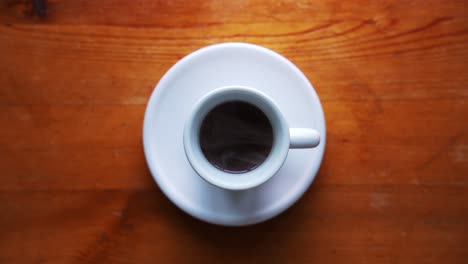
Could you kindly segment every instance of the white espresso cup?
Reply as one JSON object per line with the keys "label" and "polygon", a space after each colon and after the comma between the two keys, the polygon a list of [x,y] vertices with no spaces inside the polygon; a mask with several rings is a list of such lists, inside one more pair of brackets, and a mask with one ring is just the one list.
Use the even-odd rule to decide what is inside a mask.
{"label": "white espresso cup", "polygon": [[[280,110],[273,100],[261,91],[250,87],[242,86],[224,86],[226,87],[217,88],[203,96],[195,105],[185,124],[183,138],[183,142],[186,155],[191,165],[198,175],[208,182],[218,187],[230,190],[243,190],[255,187],[265,182],[273,176],[281,167],[285,161],[290,148],[314,148],[320,144],[320,135],[317,130],[310,128],[290,128]],[[257,167],[247,172],[235,174],[218,169],[208,161],[202,151],[199,138],[200,129],[203,121],[206,116],[212,109],[221,104],[233,101],[248,103],[255,106],[263,112],[270,122],[273,132],[273,141],[270,153],[264,162]]]}

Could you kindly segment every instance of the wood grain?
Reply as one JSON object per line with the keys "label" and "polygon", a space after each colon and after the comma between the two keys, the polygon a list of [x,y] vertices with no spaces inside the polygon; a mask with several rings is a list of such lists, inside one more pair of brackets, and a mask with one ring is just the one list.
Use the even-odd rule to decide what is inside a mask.
{"label": "wood grain", "polygon": [[[465,1],[301,1],[284,0],[194,1],[107,0],[97,1],[48,0],[44,14],[33,9],[32,1],[4,0],[0,5],[0,263],[211,263],[286,263],[465,263],[468,258],[468,94],[468,6]],[[169,67],[188,53],[203,46],[226,41],[251,42],[271,48],[292,60],[310,79],[322,100],[327,122],[327,147],[323,164],[313,186],[295,206],[275,219],[252,227],[228,228],[208,225],[191,218],[172,205],[156,186],[147,168],[141,146],[142,121],[147,100],[157,82]]]}

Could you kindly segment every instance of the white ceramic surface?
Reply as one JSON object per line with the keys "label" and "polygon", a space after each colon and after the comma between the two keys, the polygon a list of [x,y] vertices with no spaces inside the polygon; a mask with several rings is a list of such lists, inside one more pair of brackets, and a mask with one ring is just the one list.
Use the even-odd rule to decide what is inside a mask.
{"label": "white ceramic surface", "polygon": [[[320,141],[320,137],[319,132],[311,128],[291,128],[291,133],[288,125],[279,108],[273,100],[264,93],[250,87],[234,85],[217,88],[203,96],[195,105],[186,121],[184,129],[184,144],[185,152],[190,163],[196,172],[207,181],[221,188],[232,190],[244,190],[255,187],[263,183],[272,177],[281,167],[286,159],[290,147],[297,148],[309,148],[316,147]],[[220,170],[210,164],[202,152],[199,142],[199,130],[202,122],[206,114],[216,106],[228,101],[243,101],[255,105],[265,113],[269,120],[272,126],[274,134],[273,146],[267,159],[257,168],[248,172],[234,175]]]}
{"label": "white ceramic surface", "polygon": [[[180,208],[198,219],[215,224],[236,226],[258,223],[274,217],[288,208],[308,189],[320,166],[324,152],[326,135],[324,117],[320,101],[311,84],[298,68],[282,56],[268,49],[255,45],[243,43],[224,43],[206,47],[189,54],[173,66],[161,79],[150,98],[146,110],[143,131],[143,140],[146,159],[153,177],[166,196]],[[283,165],[273,177],[259,186],[245,190],[235,191],[219,188],[203,180],[192,168],[184,152],[183,139],[184,125],[196,102],[205,95],[216,88],[232,85],[253,87],[271,98],[280,110],[290,127],[315,128],[321,136],[320,144],[314,149],[291,149]],[[290,144],[301,144],[300,138]]]}

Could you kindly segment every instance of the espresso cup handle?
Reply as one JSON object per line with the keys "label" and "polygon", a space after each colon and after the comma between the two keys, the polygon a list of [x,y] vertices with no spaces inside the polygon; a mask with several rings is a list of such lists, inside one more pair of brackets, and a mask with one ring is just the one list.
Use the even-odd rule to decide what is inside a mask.
{"label": "espresso cup handle", "polygon": [[291,128],[289,129],[290,139],[290,148],[296,149],[307,148],[313,148],[319,145],[320,141],[320,135],[318,131],[314,129],[300,128]]}

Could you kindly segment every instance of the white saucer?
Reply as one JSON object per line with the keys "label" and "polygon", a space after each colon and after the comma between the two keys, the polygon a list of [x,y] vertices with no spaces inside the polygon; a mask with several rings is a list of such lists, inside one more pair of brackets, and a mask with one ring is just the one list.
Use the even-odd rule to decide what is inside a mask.
{"label": "white saucer", "polygon": [[[175,64],[162,78],[151,95],[145,114],[143,133],[143,140],[146,159],[154,179],[168,198],[184,211],[201,220],[214,224],[236,226],[253,224],[272,218],[285,210],[298,200],[311,184],[320,166],[325,148],[325,122],[322,108],[317,94],[307,79],[297,67],[280,55],[268,49],[256,45],[241,43],[224,43],[206,47],[191,53]],[[253,87],[265,93],[276,102],[287,121],[290,127],[315,128],[321,134],[321,144],[313,149],[290,149],[286,161],[278,173],[265,183],[252,189],[241,191],[228,191],[212,185],[203,180],[191,167],[184,151],[183,142],[183,130],[185,121],[195,102],[212,89],[229,85],[239,85]]]}

